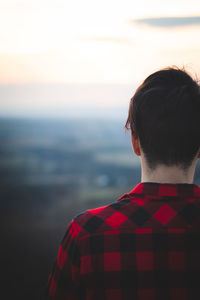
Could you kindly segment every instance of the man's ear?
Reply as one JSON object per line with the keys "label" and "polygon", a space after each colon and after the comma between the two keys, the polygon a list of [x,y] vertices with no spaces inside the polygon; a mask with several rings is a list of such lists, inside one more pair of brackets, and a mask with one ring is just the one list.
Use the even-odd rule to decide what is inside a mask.
{"label": "man's ear", "polygon": [[139,140],[136,134],[133,132],[131,135],[131,140],[133,148],[134,151],[137,156],[140,156],[141,154],[140,145]]}

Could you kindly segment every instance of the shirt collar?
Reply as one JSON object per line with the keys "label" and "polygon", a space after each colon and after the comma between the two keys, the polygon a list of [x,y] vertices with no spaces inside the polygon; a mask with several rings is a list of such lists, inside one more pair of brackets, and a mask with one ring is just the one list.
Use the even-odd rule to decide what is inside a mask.
{"label": "shirt collar", "polygon": [[159,198],[163,196],[172,196],[176,197],[178,196],[183,198],[184,197],[190,197],[194,198],[199,197],[200,199],[200,188],[197,184],[191,183],[193,184],[183,183],[165,183],[145,182],[141,182],[135,186],[130,192],[123,195],[118,200],[118,201],[126,198],[130,198],[134,196],[138,196],[138,194],[147,195],[153,196],[153,198]]}

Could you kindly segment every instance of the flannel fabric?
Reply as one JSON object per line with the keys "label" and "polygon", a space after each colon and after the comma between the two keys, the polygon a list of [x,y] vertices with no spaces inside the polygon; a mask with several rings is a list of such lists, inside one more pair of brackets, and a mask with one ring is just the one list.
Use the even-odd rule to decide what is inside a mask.
{"label": "flannel fabric", "polygon": [[57,259],[48,281],[45,299],[54,300],[76,300],[80,299],[93,300],[131,300],[137,299],[142,300],[191,300],[200,299],[200,187],[195,184],[176,184],[141,182],[131,191],[123,195],[116,201],[106,206],[88,210],[76,216],[70,222],[60,247]]}

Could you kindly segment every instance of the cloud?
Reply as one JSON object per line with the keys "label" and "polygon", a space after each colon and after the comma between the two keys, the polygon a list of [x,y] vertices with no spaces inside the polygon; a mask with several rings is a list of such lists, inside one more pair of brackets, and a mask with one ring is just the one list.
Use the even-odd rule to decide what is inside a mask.
{"label": "cloud", "polygon": [[145,24],[154,27],[159,27],[163,28],[172,27],[179,27],[193,25],[200,25],[200,16],[196,16],[194,17],[166,17],[148,18],[141,18],[133,20],[131,20],[132,23],[143,24]]}

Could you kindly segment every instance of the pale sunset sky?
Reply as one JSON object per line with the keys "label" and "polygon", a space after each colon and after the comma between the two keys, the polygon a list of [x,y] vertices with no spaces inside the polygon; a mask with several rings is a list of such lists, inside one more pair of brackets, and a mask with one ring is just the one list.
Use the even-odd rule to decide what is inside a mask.
{"label": "pale sunset sky", "polygon": [[131,0],[70,0],[0,0],[0,116],[55,116],[59,117],[98,114],[109,117],[113,115],[123,117],[127,112],[129,101],[136,87],[151,73],[163,67],[175,65],[180,67],[184,66],[193,76],[200,76],[200,1],[170,0],[166,1],[150,0],[135,1]]}

